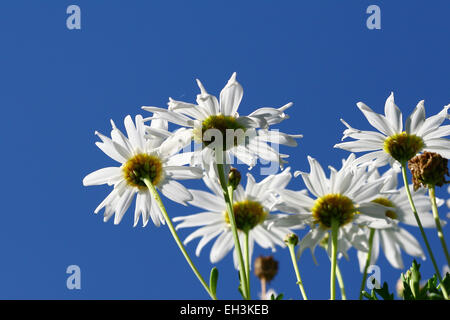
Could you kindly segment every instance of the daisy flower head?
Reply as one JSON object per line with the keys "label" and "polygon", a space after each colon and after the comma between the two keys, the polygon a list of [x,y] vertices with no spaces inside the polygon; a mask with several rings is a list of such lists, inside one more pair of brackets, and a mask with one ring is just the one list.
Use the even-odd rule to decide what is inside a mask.
{"label": "daisy flower head", "polygon": [[[379,256],[380,248],[382,249],[386,258],[393,267],[399,269],[403,269],[404,267],[402,256],[402,250],[411,256],[418,257],[425,259],[425,255],[420,244],[413,235],[402,226],[403,224],[411,226],[417,227],[417,222],[410,213],[410,204],[404,187],[398,189],[398,169],[391,168],[382,175],[387,178],[387,183],[385,189],[391,191],[382,194],[372,201],[388,207],[385,214],[393,220],[391,227],[384,229],[365,229],[368,239],[370,232],[373,232],[372,245],[372,251],[370,264],[375,264]],[[412,194],[417,211],[423,226],[430,228],[435,227],[433,216],[431,212],[431,204],[424,188],[416,190]],[[363,272],[367,258],[367,252],[362,251],[358,251],[358,258],[361,272]],[[379,178],[379,174],[377,170],[373,170],[369,180],[375,180]],[[443,201],[438,201],[438,205],[442,205]]]}
{"label": "daisy flower head", "polygon": [[302,135],[292,135],[269,129],[271,125],[279,123],[289,117],[284,113],[293,103],[289,103],[277,109],[268,107],[260,108],[246,116],[239,115],[238,111],[243,95],[243,89],[236,79],[236,73],[234,73],[220,93],[219,99],[208,93],[202,83],[197,78],[197,82],[201,93],[197,95],[196,104],[173,100],[169,98],[168,109],[153,107],[141,107],[147,111],[152,112],[153,116],[147,119],[159,118],[189,129],[182,134],[189,135],[196,144],[193,156],[194,163],[204,165],[207,172],[211,163],[231,164],[236,159],[252,168],[255,164],[258,158],[267,161],[283,164],[287,155],[280,154],[277,150],[271,147],[268,143],[281,144],[291,146],[297,146],[295,139]]}
{"label": "daisy flower head", "polygon": [[[127,137],[118,129],[112,120],[112,129],[110,138],[98,132],[94,133],[102,140],[96,144],[104,153],[121,165],[113,166],[100,169],[89,174],[83,179],[83,186],[108,184],[114,188],[93,212],[97,213],[104,208],[104,221],[106,222],[114,215],[114,224],[119,224],[136,195],[136,202],[134,220],[134,226],[136,226],[141,215],[144,227],[151,218],[156,227],[165,222],[164,218],[146,183],[150,183],[169,199],[185,205],[187,201],[191,200],[192,196],[186,188],[175,180],[190,179],[200,179],[203,174],[202,169],[185,166],[188,160],[178,153],[182,147],[184,141],[179,141],[179,137],[171,136],[164,138],[147,134],[149,127],[145,126],[142,116],[136,115],[134,124],[131,116],[127,116],[124,121]],[[167,130],[167,121],[161,120],[153,120],[150,127],[163,132]]]}
{"label": "daisy flower head", "polygon": [[[276,201],[274,194],[274,188],[284,188],[291,179],[290,167],[280,173],[275,175],[270,175],[258,183],[249,172],[247,176],[247,183],[245,189],[240,185],[234,190],[233,199],[233,210],[240,241],[244,243],[245,234],[248,233],[249,249],[249,256],[251,258],[255,242],[263,248],[271,248],[274,252],[276,245],[284,247],[283,239],[287,233],[291,232],[289,228],[275,226],[271,223],[284,215],[273,214],[273,207]],[[212,176],[205,175],[203,179],[211,192],[196,190],[190,190],[194,199],[188,203],[192,205],[201,208],[203,212],[191,215],[175,217],[173,222],[180,222],[176,228],[199,227],[184,240],[185,245],[197,238],[201,238],[196,249],[196,255],[199,256],[204,246],[217,236],[210,252],[210,260],[213,264],[219,261],[234,248],[233,236],[227,212],[226,203],[223,196],[223,192],[218,179]],[[233,249],[233,257],[236,270],[238,267],[237,252]]]}
{"label": "daisy flower head", "polygon": [[[278,226],[288,227],[303,223],[309,224],[312,228],[299,244],[299,256],[306,248],[310,248],[314,253],[314,248],[325,239],[332,241],[328,234],[334,222],[338,227],[338,252],[347,257],[347,250],[352,246],[367,252],[367,239],[360,226],[368,226],[372,228],[388,228],[392,219],[384,214],[388,208],[385,205],[371,201],[378,197],[386,182],[384,177],[368,182],[369,172],[365,166],[354,167],[355,154],[350,154],[348,158],[344,160],[341,169],[337,170],[330,166],[330,175],[328,179],[322,167],[316,159],[308,157],[311,172],[296,172],[295,176],[301,176],[309,192],[284,189],[278,192],[280,197],[276,207],[279,211],[293,213],[287,217],[277,222]],[[328,245],[328,249],[332,246]]]}
{"label": "daisy flower head", "polygon": [[438,153],[445,158],[450,158],[450,140],[445,137],[450,135],[450,125],[440,126],[444,121],[449,118],[448,110],[450,105],[445,106],[442,111],[433,116],[426,118],[425,113],[424,100],[420,101],[416,107],[403,125],[402,113],[395,103],[393,92],[387,99],[385,105],[385,115],[376,113],[370,108],[362,102],[358,102],[357,106],[361,111],[372,126],[379,131],[364,131],[353,128],[346,122],[342,118],[341,120],[347,128],[344,132],[342,140],[348,137],[355,139],[354,141],[340,143],[335,145],[336,148],[340,148],[352,152],[370,152],[357,159],[358,163],[375,160],[375,165],[382,166],[389,163],[391,166],[395,163],[396,165],[405,163],[417,154],[424,151],[428,151]]}

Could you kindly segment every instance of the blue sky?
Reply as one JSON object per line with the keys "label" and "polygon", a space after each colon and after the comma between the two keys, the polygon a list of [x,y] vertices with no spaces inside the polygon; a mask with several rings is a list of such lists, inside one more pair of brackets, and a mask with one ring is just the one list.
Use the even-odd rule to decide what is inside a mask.
{"label": "blue sky", "polygon": [[[126,114],[146,113],[139,109],[143,105],[165,106],[169,96],[177,100],[194,101],[198,91],[194,78],[200,78],[210,93],[218,94],[232,73],[236,71],[245,93],[239,112],[246,114],[261,106],[280,106],[290,101],[296,103],[289,111],[290,118],[279,127],[282,131],[305,134],[297,148],[283,148],[290,156],[290,165],[295,170],[309,170],[305,156],[312,155],[323,164],[337,166],[349,153],[332,148],[339,141],[344,127],[338,120],[344,118],[358,128],[369,129],[369,125],[356,107],[356,102],[363,101],[378,112],[383,112],[385,99],[394,91],[397,104],[406,116],[424,98],[428,116],[437,113],[450,102],[449,23],[450,2],[446,1],[190,1],[8,1],[0,3],[0,105],[3,111],[1,131],[3,181],[1,185],[2,215],[0,228],[0,299],[204,299],[208,297],[184,261],[166,227],[133,227],[133,211],[129,211],[119,226],[103,222],[101,215],[94,215],[93,210],[109,191],[108,186],[83,188],[82,179],[87,173],[115,163],[95,147],[94,130],[109,134],[109,118],[121,125]],[[314,265],[307,251],[302,258],[300,268],[305,287],[311,299],[328,299],[329,263],[324,252],[318,252],[319,267]],[[280,263],[280,272],[270,286],[288,298],[300,298],[287,250],[278,249],[274,256]],[[216,265],[220,270],[218,298],[238,299],[236,274],[229,256]],[[349,261],[341,261],[341,266],[349,298],[357,298],[360,280],[355,251],[351,250]],[[81,267],[82,290],[67,290],[66,285],[66,267],[74,264]],[[81,30],[67,30],[66,9],[71,3],[81,7]],[[373,3],[381,7],[381,30],[368,30],[366,8]],[[382,271],[382,280],[394,284],[400,274],[382,257],[377,261]],[[199,209],[178,205],[165,199],[170,216],[196,213]],[[210,244],[195,261],[206,279],[212,265],[208,262]],[[428,234],[440,265],[445,262],[436,235],[432,230]],[[431,262],[422,263],[423,278],[432,276]],[[288,187],[298,190],[305,187],[299,179],[294,179]],[[254,299],[260,288],[254,276],[252,287]],[[193,230],[187,229],[180,232],[182,239]],[[200,182],[188,182],[189,186],[201,188]],[[255,255],[271,253],[257,248]],[[187,249],[194,255],[195,247],[193,242]],[[404,256],[405,265],[410,265],[412,258]],[[418,229],[408,229],[419,238]],[[437,196],[448,197],[444,189]]]}

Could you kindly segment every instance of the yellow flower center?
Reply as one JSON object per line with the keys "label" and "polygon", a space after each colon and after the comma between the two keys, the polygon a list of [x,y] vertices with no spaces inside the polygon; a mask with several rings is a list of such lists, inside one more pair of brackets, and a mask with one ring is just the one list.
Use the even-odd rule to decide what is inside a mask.
{"label": "yellow flower center", "polygon": [[154,186],[158,185],[163,175],[162,163],[160,159],[156,156],[143,153],[135,156],[131,158],[124,164],[122,169],[126,182],[131,186],[136,187],[142,190],[147,188],[143,180],[143,179],[148,178]]}
{"label": "yellow flower center", "polygon": [[[380,197],[373,200],[372,201],[372,202],[380,204],[387,207],[395,208],[395,206],[392,201],[384,197]],[[397,219],[397,215],[395,211],[391,210],[387,210],[385,213],[387,217],[391,218],[392,219]]]}
{"label": "yellow flower center", "polygon": [[[240,230],[247,232],[249,231],[264,221],[268,213],[260,203],[255,201],[249,200],[245,200],[243,201],[234,203],[233,206],[234,215],[236,223],[236,227]],[[224,212],[225,221],[230,224],[227,212]]]}
{"label": "yellow flower center", "polygon": [[340,227],[352,221],[353,217],[356,212],[356,210],[352,201],[352,200],[345,196],[340,194],[328,194],[316,200],[312,209],[312,213],[315,223],[319,223],[321,227],[326,228],[331,228],[331,224],[332,220],[336,220],[339,224],[339,228]]}
{"label": "yellow flower center", "polygon": [[[211,132],[207,135],[207,139],[205,139],[205,134],[208,130],[213,129],[217,130],[221,135],[223,143],[223,150],[227,150],[229,148],[238,144],[238,136],[236,130],[241,129],[243,134],[246,130],[246,128],[237,122],[236,118],[232,116],[227,116],[219,114],[220,115],[213,115],[207,118],[202,121],[201,127],[194,128],[194,140],[197,142],[202,143],[206,146],[214,142],[217,134],[216,132]],[[230,137],[234,141],[227,146],[227,129],[232,130],[233,135]]]}
{"label": "yellow flower center", "polygon": [[396,160],[402,163],[407,161],[414,157],[415,155],[423,149],[424,145],[422,138],[412,134],[408,134],[404,132],[390,136],[385,139],[383,148],[385,152],[389,154]]}

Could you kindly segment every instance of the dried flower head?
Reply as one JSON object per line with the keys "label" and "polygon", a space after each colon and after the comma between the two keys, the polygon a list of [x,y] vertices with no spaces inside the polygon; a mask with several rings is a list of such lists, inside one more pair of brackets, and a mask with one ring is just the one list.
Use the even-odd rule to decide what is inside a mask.
{"label": "dried flower head", "polygon": [[424,153],[415,157],[408,161],[408,167],[411,171],[413,178],[414,190],[417,190],[421,185],[426,188],[431,185],[434,186],[441,186],[449,182],[445,180],[445,176],[450,174],[449,173],[447,165],[448,163],[448,159],[444,158],[440,155],[436,153],[430,152],[424,152]]}
{"label": "dried flower head", "polygon": [[274,278],[278,271],[278,261],[277,261],[272,257],[274,256],[259,256],[259,257],[255,259],[254,266],[254,272],[257,277],[261,280],[265,279],[265,281],[269,282]]}

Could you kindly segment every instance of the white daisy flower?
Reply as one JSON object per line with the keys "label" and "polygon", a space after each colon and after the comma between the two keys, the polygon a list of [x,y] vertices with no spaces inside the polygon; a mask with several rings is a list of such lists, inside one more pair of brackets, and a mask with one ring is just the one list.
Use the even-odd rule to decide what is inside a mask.
{"label": "white daisy flower", "polygon": [[[202,169],[184,166],[188,161],[183,154],[178,153],[182,147],[184,141],[179,141],[179,137],[170,136],[165,139],[153,136],[146,136],[146,132],[149,128],[144,125],[142,116],[137,115],[135,119],[136,125],[134,125],[132,118],[128,115],[124,121],[127,137],[118,129],[112,120],[111,139],[98,132],[94,133],[103,141],[95,143],[105,154],[121,164],[121,166],[107,167],[88,174],[83,180],[84,186],[107,184],[115,187],[93,212],[97,213],[104,207],[104,221],[106,222],[114,215],[114,224],[118,224],[131,204],[136,193],[136,203],[134,219],[134,226],[136,226],[142,214],[142,223],[145,227],[151,217],[154,224],[158,226],[165,223],[164,217],[143,180],[147,177],[157,189],[168,198],[176,202],[184,204],[188,201],[192,200],[192,196],[188,190],[175,180],[202,178]],[[151,122],[151,128],[162,131],[167,130],[167,122],[163,120],[156,120]]]}
{"label": "white daisy flower", "polygon": [[[270,248],[275,251],[275,245],[285,246],[283,240],[286,234],[292,232],[289,228],[273,226],[269,227],[271,223],[284,215],[272,214],[272,208],[276,201],[272,191],[276,188],[284,188],[291,179],[290,167],[280,173],[268,176],[260,182],[256,182],[251,174],[247,173],[247,183],[245,190],[241,185],[237,186],[233,196],[233,208],[240,241],[243,245],[245,232],[249,233],[249,261],[251,259],[255,241],[261,248]],[[213,264],[219,261],[234,248],[234,244],[232,232],[228,218],[227,211],[222,189],[217,179],[205,175],[204,182],[213,193],[197,190],[190,190],[194,198],[189,203],[206,211],[196,214],[177,217],[172,220],[181,222],[177,225],[177,229],[189,227],[200,227],[186,238],[184,242],[186,244],[197,238],[201,238],[196,249],[196,256],[200,255],[202,248],[214,238],[217,237],[211,249],[210,260]],[[236,249],[233,253],[235,267],[238,268],[238,263]]]}
{"label": "white daisy flower", "polygon": [[[394,220],[392,227],[381,230],[375,230],[373,241],[373,246],[370,264],[375,264],[379,255],[380,245],[387,259],[394,268],[400,269],[404,268],[401,252],[401,248],[409,255],[425,259],[425,255],[419,242],[405,229],[400,226],[404,224],[417,227],[417,222],[410,213],[411,210],[405,187],[398,189],[398,171],[395,169],[391,169],[383,174],[383,178],[387,176],[385,190],[396,190],[397,192],[386,193],[379,197],[373,200],[390,208],[385,214]],[[426,194],[427,189],[423,188],[419,188],[418,190],[411,193],[419,216],[423,226],[427,228],[435,228],[435,224],[431,209],[429,198]],[[367,258],[367,253],[359,251],[358,257],[362,272]],[[378,179],[380,174],[375,169],[369,180]],[[437,205],[441,206],[444,202],[440,199],[437,199]],[[409,188],[413,190],[412,183]],[[441,224],[446,224],[442,220]],[[369,234],[369,230],[365,230]]]}
{"label": "white daisy flower", "polygon": [[356,159],[353,153],[343,163],[342,168],[338,171],[330,166],[330,178],[326,177],[323,169],[319,162],[311,157],[307,157],[311,168],[310,173],[296,172],[295,175],[301,175],[306,186],[313,197],[310,197],[305,191],[294,191],[285,189],[279,191],[280,198],[276,208],[281,211],[293,214],[276,222],[278,226],[287,227],[296,225],[300,223],[308,223],[312,228],[299,244],[299,257],[306,248],[310,248],[314,258],[314,248],[325,239],[329,240],[328,250],[331,250],[331,239],[328,235],[333,219],[339,222],[338,235],[338,244],[337,251],[348,259],[347,250],[353,246],[359,250],[367,251],[367,240],[361,226],[368,226],[374,228],[388,228],[392,220],[384,214],[388,208],[381,204],[371,201],[378,197],[385,184],[385,178],[381,178],[368,182],[369,173],[365,167],[353,167],[352,163]]}
{"label": "white daisy flower", "polygon": [[[403,269],[404,267],[401,250],[405,251],[408,255],[425,259],[425,255],[420,244],[413,235],[400,225],[404,224],[417,227],[417,222],[410,213],[410,204],[404,187],[398,189],[398,170],[391,169],[383,174],[383,177],[388,177],[385,190],[395,190],[396,192],[385,193],[372,201],[382,204],[390,208],[386,212],[387,216],[394,220],[391,228],[387,228],[382,230],[374,230],[372,245],[371,259],[370,264],[375,264],[379,256],[380,246],[386,258],[393,267],[399,269]],[[433,216],[431,212],[431,205],[425,188],[420,188],[412,194],[417,211],[423,226],[426,227],[435,227]],[[358,251],[357,255],[361,272],[364,271],[368,253],[363,251]],[[379,174],[376,169],[368,180],[374,180],[379,178]],[[369,238],[370,230],[366,228],[367,238]]]}
{"label": "white daisy flower", "polygon": [[363,163],[368,161],[375,160],[375,165],[382,166],[388,163],[393,165],[396,159],[400,164],[406,162],[420,152],[427,151],[438,153],[445,158],[450,158],[450,140],[443,137],[450,136],[450,125],[440,126],[444,121],[449,118],[448,111],[450,105],[445,106],[441,112],[427,119],[425,115],[424,100],[420,101],[412,113],[407,119],[404,128],[401,111],[394,102],[394,95],[392,92],[385,104],[385,115],[376,113],[361,101],[356,104],[372,126],[380,132],[364,131],[353,128],[341,118],[341,120],[347,128],[344,132],[343,140],[348,137],[355,139],[354,141],[340,143],[335,145],[335,147],[354,152],[370,152],[357,159],[357,163]]}
{"label": "white daisy flower", "polygon": [[[234,157],[251,167],[255,165],[258,158],[268,161],[274,161],[282,164],[286,162],[282,159],[287,157],[271,147],[268,143],[282,144],[295,147],[297,143],[294,138],[299,138],[303,135],[292,135],[283,133],[276,130],[269,130],[269,126],[280,122],[289,117],[283,112],[293,104],[291,102],[277,109],[267,107],[258,109],[247,116],[240,116],[237,111],[243,96],[243,88],[236,80],[236,73],[233,73],[227,84],[220,93],[220,102],[215,96],[208,94],[201,82],[196,80],[201,92],[197,96],[197,105],[174,100],[169,97],[168,109],[144,106],[143,109],[153,113],[153,117],[147,119],[163,119],[189,129],[182,135],[189,135],[193,141],[203,146],[194,152],[194,163],[204,165],[206,170],[216,159],[213,149],[225,151],[225,159],[221,159],[222,163],[231,164]],[[217,145],[213,144],[218,134],[222,139],[222,145],[218,140]]]}

